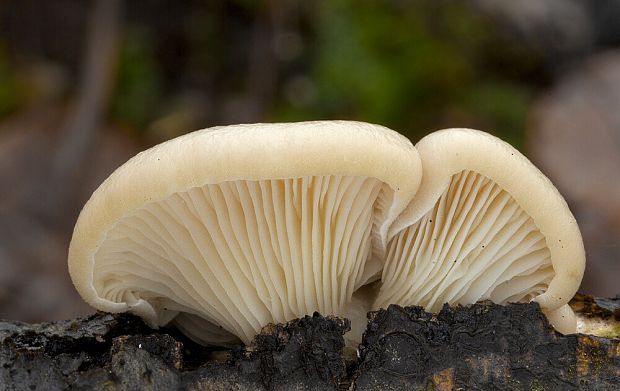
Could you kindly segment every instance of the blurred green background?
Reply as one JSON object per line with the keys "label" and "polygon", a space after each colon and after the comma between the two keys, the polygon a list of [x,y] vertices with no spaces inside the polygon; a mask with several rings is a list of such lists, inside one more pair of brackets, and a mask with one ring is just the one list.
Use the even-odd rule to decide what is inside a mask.
{"label": "blurred green background", "polygon": [[[253,121],[296,121],[318,119],[346,118],[382,124],[402,132],[414,141],[432,130],[457,124],[487,129],[518,145],[522,146],[525,113],[536,92],[549,83],[550,75],[537,51],[513,39],[489,17],[465,2],[399,1],[358,2],[351,0],[338,0],[313,3],[240,1],[186,2],[145,1],[123,3],[122,32],[117,42],[118,60],[108,115],[110,120],[132,133],[149,141],[216,124]],[[81,3],[63,0],[50,5],[36,2],[19,10],[4,10],[16,13],[8,32],[33,35],[32,39],[5,40],[0,45],[0,116],[5,117],[32,103],[37,93],[60,94],[59,98],[68,99],[79,81],[83,47],[80,38],[85,38],[88,7]],[[22,65],[33,60],[47,62],[62,74],[62,91],[31,91],[31,69]],[[67,23],[61,8],[82,8],[85,20]],[[60,42],[43,43],[54,34]]]}
{"label": "blurred green background", "polygon": [[[565,194],[582,225],[591,264],[582,289],[602,295],[620,293],[617,279],[606,278],[611,269],[620,273],[620,189],[608,188],[617,178],[619,148],[602,141],[611,150],[604,156],[597,145],[583,152],[583,142],[620,138],[620,121],[615,114],[618,102],[620,61],[613,54],[620,43],[620,1],[612,0],[592,2],[542,0],[521,2],[402,0],[380,1],[286,1],[58,0],[54,1],[10,0],[0,3],[0,290],[0,316],[32,321],[68,317],[91,311],[78,299],[65,272],[66,249],[77,213],[92,191],[116,167],[145,147],[196,129],[232,123],[349,119],[386,125],[415,141],[434,130],[449,127],[475,127],[498,135],[529,155]],[[598,202],[582,191],[585,178],[608,172],[615,173],[615,180],[594,179],[587,187],[598,186],[607,197]],[[33,276],[27,283],[19,277],[27,273]],[[595,79],[604,72],[609,78]]]}

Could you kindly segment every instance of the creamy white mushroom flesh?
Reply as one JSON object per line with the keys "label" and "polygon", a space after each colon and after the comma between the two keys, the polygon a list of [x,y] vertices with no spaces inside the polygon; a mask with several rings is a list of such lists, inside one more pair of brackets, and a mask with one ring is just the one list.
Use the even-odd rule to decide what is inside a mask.
{"label": "creamy white mushroom flesh", "polygon": [[470,304],[487,299],[497,303],[537,301],[556,330],[565,333],[576,332],[575,316],[567,303],[573,297],[582,279],[585,263],[583,243],[577,224],[564,200],[548,179],[520,153],[508,144],[484,132],[465,129],[452,129],[433,133],[416,144],[423,166],[422,183],[415,197],[390,229],[388,249],[380,292],[374,306],[378,308],[393,303],[404,305],[420,305],[436,313],[444,303]]}
{"label": "creamy white mushroom flesh", "polygon": [[414,195],[420,182],[421,165],[417,152],[407,139],[384,127],[356,122],[324,121],[290,124],[258,124],[211,128],[185,135],[142,152],[115,171],[95,192],[82,210],[75,228],[69,251],[69,270],[77,290],[88,303],[101,310],[112,312],[129,311],[142,317],[153,327],[173,323],[199,343],[225,344],[237,337],[247,344],[265,324],[288,321],[318,311],[323,314],[344,315],[356,289],[379,275],[386,246],[388,228]]}

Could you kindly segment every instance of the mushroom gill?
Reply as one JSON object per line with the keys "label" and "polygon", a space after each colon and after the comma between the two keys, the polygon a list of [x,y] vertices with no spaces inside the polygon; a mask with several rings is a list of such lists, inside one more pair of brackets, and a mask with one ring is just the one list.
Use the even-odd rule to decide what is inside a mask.
{"label": "mushroom gill", "polygon": [[143,300],[141,312],[152,324],[163,325],[181,313],[194,315],[178,317],[174,322],[198,340],[208,343],[208,325],[203,330],[193,326],[202,319],[217,325],[241,338],[246,344],[265,324],[283,322],[317,311],[326,314],[342,314],[353,293],[363,282],[364,265],[371,251],[371,232],[374,221],[374,207],[381,194],[382,182],[373,178],[344,176],[315,176],[301,178],[252,181],[239,180],[207,185],[176,193],[162,200],[148,203],[123,217],[106,233],[106,237],[94,256],[95,288],[102,298],[116,302],[125,302],[132,306]]}
{"label": "mushroom gill", "polygon": [[101,310],[113,312],[128,311],[140,316],[153,326],[175,324],[193,339],[204,344],[227,344],[237,338],[248,344],[261,328],[272,322],[284,322],[318,311],[325,315],[348,316],[363,319],[371,301],[353,297],[353,292],[380,274],[390,224],[406,206],[420,183],[421,162],[409,140],[382,126],[347,121],[318,121],[304,123],[235,125],[200,130],[162,143],[135,156],[110,175],[93,194],[80,213],[69,249],[69,272],[77,290],[88,303]]}
{"label": "mushroom gill", "polygon": [[420,305],[431,311],[438,311],[444,303],[472,304],[479,300],[488,299],[496,303],[537,301],[556,330],[566,333],[575,332],[575,318],[567,304],[578,288],[584,270],[585,258],[582,239],[576,222],[564,200],[549,180],[524,156],[504,141],[484,132],[468,129],[447,129],[430,134],[416,144],[422,163],[422,180],[416,195],[390,228],[381,288],[373,307],[378,308],[393,303],[403,305]]}
{"label": "mushroom gill", "polygon": [[375,305],[380,308],[394,302],[403,305],[420,305],[436,313],[444,303],[469,304],[488,299],[499,304],[510,302],[528,301],[545,291],[554,274],[549,252],[545,239],[530,216],[522,209],[510,194],[488,178],[469,170],[464,170],[451,177],[446,189],[431,209],[415,223],[400,232],[390,240],[382,280],[383,287]]}
{"label": "mushroom gill", "polygon": [[[173,324],[201,344],[249,343],[262,327],[319,312],[325,315],[345,316],[353,320],[352,331],[346,338],[352,344],[364,331],[367,310],[392,304],[421,305],[435,312],[445,303],[469,304],[485,298],[498,303],[532,300],[538,302],[555,328],[564,333],[575,331],[575,318],[567,304],[579,285],[585,264],[583,245],[576,222],[562,197],[545,176],[514,148],[487,133],[464,129],[441,130],[424,138],[415,146],[394,131],[376,125],[343,121],[320,121],[303,123],[238,125],[199,130],[147,149],[117,169],[93,194],[79,215],[69,249],[69,271],[76,289],[89,304],[103,311],[136,313],[153,326]],[[380,284],[366,285],[380,278]]]}

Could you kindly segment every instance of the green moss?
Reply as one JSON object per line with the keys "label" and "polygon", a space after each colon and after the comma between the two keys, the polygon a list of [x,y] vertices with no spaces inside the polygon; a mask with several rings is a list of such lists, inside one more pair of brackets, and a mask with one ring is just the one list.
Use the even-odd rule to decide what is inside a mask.
{"label": "green moss", "polygon": [[543,391],[548,390],[536,379],[534,379],[530,385],[530,390],[533,391]]}

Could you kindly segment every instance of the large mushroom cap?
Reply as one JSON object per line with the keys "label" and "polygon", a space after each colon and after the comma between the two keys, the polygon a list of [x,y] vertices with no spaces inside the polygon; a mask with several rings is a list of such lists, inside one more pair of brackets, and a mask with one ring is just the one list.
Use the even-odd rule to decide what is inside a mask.
{"label": "large mushroom cap", "polygon": [[407,139],[384,127],[356,122],[325,121],[304,123],[240,125],[207,129],[188,134],[156,146],[139,154],[118,169],[97,189],[80,214],[69,249],[69,270],[76,288],[87,302],[98,309],[113,312],[130,311],[141,316],[152,325],[162,325],[173,321],[193,338],[203,343],[228,341],[233,335],[247,343],[267,323],[284,321],[317,311],[326,314],[342,314],[354,291],[380,272],[388,228],[414,195],[420,180],[421,164],[417,153]]}
{"label": "large mushroom cap", "polygon": [[407,305],[421,305],[436,312],[444,302],[468,304],[485,299],[500,303],[534,300],[538,302],[557,330],[567,333],[575,331],[575,319],[567,304],[578,288],[584,271],[585,257],[582,239],[576,222],[564,200],[548,179],[520,153],[508,144],[484,132],[465,129],[451,129],[432,133],[416,145],[423,164],[422,182],[415,197],[390,229],[387,259],[382,276],[382,287],[374,306],[380,307],[392,303]]}

